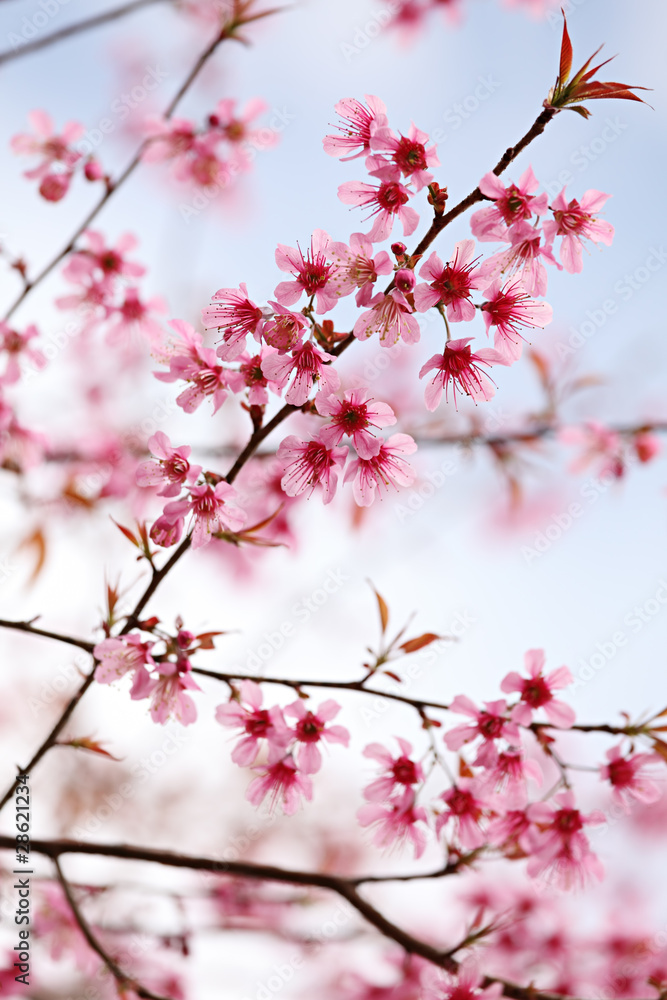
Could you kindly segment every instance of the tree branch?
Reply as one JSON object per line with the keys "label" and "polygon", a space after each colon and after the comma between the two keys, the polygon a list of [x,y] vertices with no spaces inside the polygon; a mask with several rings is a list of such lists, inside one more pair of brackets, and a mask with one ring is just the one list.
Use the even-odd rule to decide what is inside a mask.
{"label": "tree branch", "polygon": [[76,922],[90,948],[98,955],[121,988],[131,988],[137,995],[145,1000],[170,1000],[172,999],[154,993],[144,987],[132,977],[125,973],[97,939],[74,898],[71,888],[64,875],[57,856],[53,860],[59,881]]}
{"label": "tree branch", "polygon": [[5,620],[0,620],[0,628],[20,631],[47,638],[78,647],[88,652],[93,652],[94,644],[85,640],[63,634],[37,628],[32,623],[32,621],[25,622],[21,622]]}
{"label": "tree branch", "polygon": [[[18,47],[0,53],[0,65],[42,49],[67,38],[112,21],[117,20],[140,9],[157,2],[164,2],[164,0],[134,0],[124,5],[67,26],[59,30],[34,41],[29,41]],[[168,0],[171,4],[172,0]]]}

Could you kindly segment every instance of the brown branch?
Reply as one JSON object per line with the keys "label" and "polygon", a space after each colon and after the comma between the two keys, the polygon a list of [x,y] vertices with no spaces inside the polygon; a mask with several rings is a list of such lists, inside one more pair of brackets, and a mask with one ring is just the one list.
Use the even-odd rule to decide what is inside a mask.
{"label": "brown branch", "polygon": [[[172,852],[124,845],[98,844],[66,840],[33,840],[31,850],[49,857],[56,862],[63,854],[83,854],[149,862],[184,869],[205,871],[266,881],[309,886],[332,891],[346,900],[363,917],[386,937],[398,944],[408,953],[417,955],[454,975],[460,964],[449,952],[444,952],[414,937],[394,924],[358,894],[354,881],[342,877],[280,868],[273,866],[240,862],[220,862],[210,858],[183,855]],[[503,995],[513,1000],[575,1000],[560,994],[536,989],[533,985],[526,987],[494,977],[485,976],[483,982],[484,987],[497,983],[503,984]],[[11,837],[0,834],[0,849],[15,850],[15,840]]]}
{"label": "brown branch", "polygon": [[4,620],[0,619],[0,628],[20,631],[47,638],[78,647],[88,652],[92,652],[94,644],[85,640],[63,634],[37,628],[32,623],[35,619],[31,621],[25,622]]}
{"label": "brown branch", "polygon": [[30,41],[16,48],[0,53],[0,65],[42,49],[67,38],[94,28],[108,22],[114,21],[156,2],[163,2],[163,0],[132,0],[132,2],[70,25],[34,41]]}
{"label": "brown branch", "polygon": [[144,987],[132,977],[125,973],[97,939],[75,900],[70,886],[63,873],[57,855],[53,860],[61,887],[77,924],[90,948],[98,955],[121,988],[129,988],[140,997],[146,1000],[173,1000],[162,995],[156,994]]}

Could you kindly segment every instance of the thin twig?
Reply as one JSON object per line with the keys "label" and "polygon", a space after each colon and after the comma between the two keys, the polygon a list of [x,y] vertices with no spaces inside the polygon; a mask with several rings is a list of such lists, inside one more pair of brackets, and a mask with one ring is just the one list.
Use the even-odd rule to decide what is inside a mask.
{"label": "thin twig", "polygon": [[63,873],[57,855],[52,859],[56,870],[58,879],[76,922],[90,948],[99,956],[120,987],[129,988],[144,1000],[174,1000],[165,996],[156,994],[144,987],[132,977],[125,973],[97,939],[75,900],[70,886]]}
{"label": "thin twig", "polygon": [[156,2],[165,2],[165,0],[133,0],[131,2],[84,20],[74,23],[41,38],[27,42],[17,47],[0,53],[0,65],[42,49],[67,38],[123,17]]}
{"label": "thin twig", "polygon": [[0,619],[0,628],[20,631],[47,638],[78,647],[88,652],[92,652],[95,644],[85,640],[64,634],[41,629],[34,626],[31,621],[25,622],[4,620]]}

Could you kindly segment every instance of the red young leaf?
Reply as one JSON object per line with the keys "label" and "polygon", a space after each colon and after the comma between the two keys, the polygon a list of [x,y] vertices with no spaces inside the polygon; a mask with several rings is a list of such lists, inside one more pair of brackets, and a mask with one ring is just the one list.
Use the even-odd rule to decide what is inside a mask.
{"label": "red young leaf", "polygon": [[407,641],[400,646],[400,649],[404,651],[405,654],[409,654],[427,646],[433,642],[441,638],[438,634],[428,632]]}
{"label": "red young leaf", "polygon": [[572,64],[573,51],[567,27],[567,20],[563,12],[564,22],[560,58],[559,82],[564,85],[568,80]]}

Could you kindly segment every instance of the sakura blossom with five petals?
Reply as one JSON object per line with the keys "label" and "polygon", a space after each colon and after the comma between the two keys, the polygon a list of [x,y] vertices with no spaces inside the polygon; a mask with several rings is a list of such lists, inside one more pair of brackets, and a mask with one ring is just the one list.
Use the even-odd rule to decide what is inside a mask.
{"label": "sakura blossom with five petals", "polygon": [[297,745],[293,752],[293,757],[298,768],[306,774],[314,774],[321,768],[322,756],[318,744],[323,740],[348,746],[350,738],[349,732],[345,727],[338,725],[331,726],[327,724],[338,715],[341,706],[331,698],[321,703],[316,711],[308,710],[303,700],[299,699],[284,708],[285,715],[297,720],[291,735],[295,737]]}
{"label": "sakura blossom with five petals", "polygon": [[262,746],[262,741],[266,741],[272,759],[282,757],[290,739],[291,734],[285,722],[282,710],[277,706],[263,708],[263,693],[259,684],[250,680],[242,680],[238,686],[238,700],[234,699],[217,707],[215,714],[216,720],[222,725],[227,727],[241,729],[243,734],[231,754],[232,760],[240,766],[248,766],[254,763]]}
{"label": "sakura blossom with five petals", "polygon": [[349,464],[344,477],[344,483],[353,480],[353,495],[356,503],[360,506],[370,506],[381,492],[395,486],[411,486],[415,479],[415,471],[402,456],[417,451],[417,445],[413,438],[406,434],[393,435],[381,443],[379,452],[368,459],[358,458]]}
{"label": "sakura blossom with five petals", "polygon": [[491,327],[495,325],[494,347],[506,360],[506,364],[512,364],[521,356],[524,338],[518,327],[531,328],[542,328],[550,323],[553,317],[553,309],[549,304],[530,297],[521,278],[517,277],[508,281],[503,285],[500,280],[493,282],[485,291],[485,300],[481,306],[481,310],[488,334]]}
{"label": "sakura blossom with five petals", "polygon": [[613,243],[614,227],[610,224],[597,218],[596,214],[604,205],[611,195],[592,189],[586,191],[580,201],[573,199],[567,203],[564,187],[550,207],[555,218],[544,222],[544,233],[552,244],[556,236],[562,237],[560,248],[560,258],[567,273],[580,273],[583,268],[583,238],[609,246]]}
{"label": "sakura blossom with five petals", "polygon": [[445,305],[447,318],[451,322],[471,321],[475,316],[475,307],[471,300],[471,290],[486,286],[488,282],[475,273],[475,240],[463,240],[456,244],[452,255],[447,265],[443,264],[437,253],[433,252],[422,266],[419,272],[420,277],[427,279],[427,283],[418,284],[414,291],[415,307],[420,313],[436,305]]}
{"label": "sakura blossom with five petals", "polygon": [[428,410],[433,411],[438,407],[444,389],[446,401],[451,387],[455,406],[457,406],[457,391],[462,392],[474,400],[482,399],[487,401],[495,395],[495,385],[489,376],[482,370],[481,365],[489,367],[494,364],[507,365],[508,363],[504,356],[494,349],[485,348],[473,353],[469,345],[473,337],[447,341],[443,354],[435,354],[420,368],[419,377],[423,378],[431,371],[435,370],[436,374],[426,387],[425,402]]}
{"label": "sakura blossom with five petals", "polygon": [[545,675],[543,671],[545,660],[544,650],[532,649],[525,653],[525,667],[529,677],[523,677],[517,672],[511,672],[505,676],[500,686],[504,693],[520,692],[520,702],[513,708],[512,718],[523,727],[531,724],[534,712],[542,708],[551,724],[557,727],[566,729],[572,726],[575,720],[575,713],[569,705],[554,698],[553,692],[566,687],[573,682],[572,673],[564,666],[556,669]]}
{"label": "sakura blossom with five petals", "polygon": [[342,120],[342,124],[333,125],[341,133],[324,136],[323,146],[326,153],[343,161],[354,159],[370,151],[370,142],[374,129],[387,125],[386,106],[380,99],[372,95],[365,95],[366,105],[353,98],[342,99],[333,108]]}
{"label": "sakura blossom with five petals", "polygon": [[319,437],[329,448],[339,445],[344,436],[349,435],[360,458],[367,459],[378,453],[382,442],[367,429],[371,427],[379,429],[396,423],[395,413],[388,404],[374,401],[370,397],[370,390],[363,388],[346,391],[342,400],[335,396],[318,395],[316,407],[319,414],[330,417],[330,421],[320,430]]}
{"label": "sakura blossom with five petals", "polygon": [[356,322],[353,331],[355,337],[363,341],[377,333],[381,346],[389,348],[401,340],[409,344],[417,343],[420,339],[421,333],[419,323],[413,314],[412,308],[402,292],[394,287],[388,294],[380,293],[372,298],[368,303],[372,308],[364,312]]}
{"label": "sakura blossom with five petals", "polygon": [[316,486],[321,486],[324,504],[330,503],[336,492],[339,470],[344,465],[348,452],[347,447],[330,447],[318,438],[308,441],[301,441],[294,434],[283,439],[278,449],[277,458],[283,463],[284,473],[280,481],[281,487],[288,496],[294,497],[309,490],[311,495]]}
{"label": "sakura blossom with five petals", "polygon": [[158,492],[159,496],[172,497],[178,495],[184,485],[192,485],[197,479],[202,470],[200,466],[195,465],[191,466],[188,460],[191,452],[191,447],[186,445],[174,449],[166,434],[158,430],[147,442],[149,449],[157,461],[146,461],[139,464],[136,473],[136,482],[141,487],[149,487],[163,484]]}

